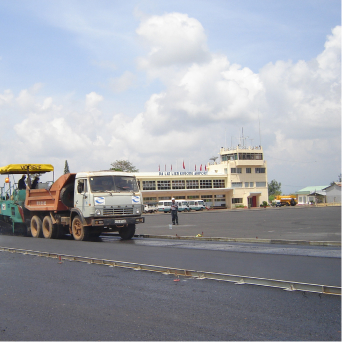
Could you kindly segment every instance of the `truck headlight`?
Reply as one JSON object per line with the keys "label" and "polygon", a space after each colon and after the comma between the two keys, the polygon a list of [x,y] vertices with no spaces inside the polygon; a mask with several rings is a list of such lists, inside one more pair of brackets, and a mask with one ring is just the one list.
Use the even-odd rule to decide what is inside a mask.
{"label": "truck headlight", "polygon": [[97,216],[101,215],[101,210],[100,209],[96,209],[95,211],[95,215],[99,215]]}

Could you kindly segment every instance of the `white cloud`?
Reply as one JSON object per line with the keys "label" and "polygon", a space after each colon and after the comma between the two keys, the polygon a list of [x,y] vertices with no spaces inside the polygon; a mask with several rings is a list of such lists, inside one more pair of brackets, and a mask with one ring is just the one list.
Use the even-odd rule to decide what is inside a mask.
{"label": "white cloud", "polygon": [[[15,136],[7,157],[9,164],[11,155],[25,160],[37,158],[45,162],[55,158],[64,165],[64,159],[71,159],[75,169],[104,169],[117,159],[128,159],[144,171],[153,170],[153,165],[182,158],[197,158],[204,162],[223,145],[224,128],[248,126],[254,131],[246,133],[257,141],[259,117],[261,122],[266,160],[270,156],[269,170],[277,170],[277,159],[283,168],[286,160],[298,160],[313,161],[317,160],[334,161],[340,157],[340,82],[340,49],[341,27],[336,27],[328,37],[323,52],[311,61],[279,61],[265,65],[258,74],[245,67],[230,63],[226,56],[208,51],[204,29],[199,21],[184,14],[172,13],[143,19],[136,33],[147,44],[148,54],[139,58],[139,62],[148,77],[157,78],[163,90],[151,94],[146,100],[145,105],[133,118],[115,109],[105,110],[108,99],[94,91],[87,94],[79,104],[73,94],[66,100],[56,100],[51,96],[42,98],[39,93],[40,84],[30,89],[23,89],[16,97],[10,89],[0,94],[0,106],[10,113],[18,112],[13,129],[7,134]],[[130,71],[125,71],[120,77],[111,79],[109,86],[117,93],[126,90],[134,85],[136,76]],[[324,166],[317,165],[317,173],[321,172]],[[0,142],[0,147],[7,146],[3,138]],[[70,102],[77,102],[72,108]]]}
{"label": "white cloud", "polygon": [[103,101],[103,96],[100,95],[95,92],[92,92],[86,95],[86,109],[88,109],[90,110],[94,108],[102,101]]}
{"label": "white cloud", "polygon": [[335,81],[341,73],[340,64],[341,66],[341,26],[336,26],[332,31],[332,35],[329,35],[327,41],[324,46],[325,46],[325,50],[317,57],[317,61],[319,65],[320,75],[324,80],[331,81]]}
{"label": "white cloud", "polygon": [[[326,137],[328,131],[340,128],[340,118],[341,104],[340,102],[341,70],[340,66],[341,58],[340,46],[340,37],[341,27],[336,27],[333,31],[333,36],[328,36],[328,43],[325,44],[325,50],[315,60],[307,62],[303,61],[296,63],[279,61],[274,64],[269,64],[260,70],[260,78],[266,90],[267,110],[269,119],[273,118],[268,125],[270,129],[281,126],[282,131],[290,137],[299,136],[316,139],[318,137]],[[325,62],[329,59],[329,63]]]}
{"label": "white cloud", "polygon": [[11,90],[7,89],[8,90],[5,90],[3,94],[0,94],[0,106],[7,104],[8,104],[13,100],[14,96]]}
{"label": "white cloud", "polygon": [[132,72],[126,71],[119,77],[110,79],[109,84],[110,84],[110,88],[115,92],[121,92],[125,91],[131,87],[134,83],[136,79],[136,77]]}
{"label": "white cloud", "polygon": [[199,21],[193,18],[189,18],[188,15],[179,13],[170,13],[162,16],[152,16],[142,21],[142,22],[137,30],[137,34],[142,37],[148,46],[149,50],[148,56],[140,59],[140,66],[145,68],[156,67],[163,67],[178,64],[184,64],[207,61],[210,57],[206,42],[207,39],[202,26]]}

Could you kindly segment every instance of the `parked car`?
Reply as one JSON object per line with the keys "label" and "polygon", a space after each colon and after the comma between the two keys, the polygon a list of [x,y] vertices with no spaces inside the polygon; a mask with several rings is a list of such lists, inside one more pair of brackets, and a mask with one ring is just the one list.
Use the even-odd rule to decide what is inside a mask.
{"label": "parked car", "polygon": [[201,211],[206,208],[206,207],[203,200],[190,200],[189,202],[188,200],[189,208],[192,210]]}
{"label": "parked car", "polygon": [[144,212],[147,213],[153,213],[158,211],[158,207],[156,203],[149,203],[144,205]]}

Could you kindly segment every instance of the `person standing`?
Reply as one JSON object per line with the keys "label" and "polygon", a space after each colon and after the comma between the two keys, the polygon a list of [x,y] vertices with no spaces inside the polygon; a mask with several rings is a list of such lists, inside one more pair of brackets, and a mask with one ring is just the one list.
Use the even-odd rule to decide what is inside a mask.
{"label": "person standing", "polygon": [[178,206],[176,202],[175,203],[175,198],[172,198],[171,209],[172,221],[172,223],[174,226],[176,222],[178,226]]}
{"label": "person standing", "polygon": [[38,187],[39,178],[40,177],[36,176],[33,181],[32,184],[31,189],[37,189]]}
{"label": "person standing", "polygon": [[26,185],[25,181],[26,175],[23,175],[21,179],[19,180],[18,184],[18,188],[19,190],[23,190],[26,189]]}

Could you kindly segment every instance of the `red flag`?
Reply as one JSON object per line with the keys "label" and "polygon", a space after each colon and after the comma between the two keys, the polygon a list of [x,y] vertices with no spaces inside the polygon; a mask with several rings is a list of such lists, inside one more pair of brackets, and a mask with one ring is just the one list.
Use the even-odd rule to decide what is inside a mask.
{"label": "red flag", "polygon": [[159,173],[160,171],[160,164],[159,166]]}
{"label": "red flag", "polygon": [[183,169],[185,169],[185,165],[183,160]]}
{"label": "red flag", "polygon": [[165,172],[166,170],[166,163],[165,165]]}
{"label": "red flag", "polygon": [[207,169],[206,164],[205,166],[205,172]]}
{"label": "red flag", "polygon": [[171,172],[172,170],[172,163],[171,165]]}
{"label": "red flag", "polygon": [[196,170],[196,163],[195,165],[195,172]]}
{"label": "red flag", "polygon": [[200,166],[200,171],[202,171],[202,163]]}

